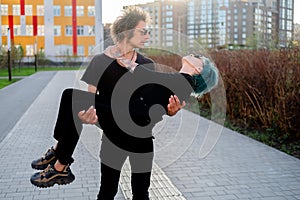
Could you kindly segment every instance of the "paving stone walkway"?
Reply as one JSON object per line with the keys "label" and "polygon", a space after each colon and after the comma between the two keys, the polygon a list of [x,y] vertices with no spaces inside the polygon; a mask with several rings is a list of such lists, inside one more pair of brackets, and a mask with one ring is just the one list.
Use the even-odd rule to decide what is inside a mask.
{"label": "paving stone walkway", "polygon": [[[219,200],[295,200],[300,199],[300,160],[272,148],[228,129],[224,128],[185,110],[183,110],[174,117],[165,117],[163,121],[155,127],[155,142],[156,153],[152,185],[150,192],[153,199]],[[99,156],[101,131],[93,126],[85,126],[79,143],[74,154],[75,161],[71,167],[76,177],[75,181],[68,185],[44,189],[36,188],[30,184],[30,176],[36,171],[30,168],[31,161],[44,153],[46,149],[52,146],[55,142],[52,136],[52,132],[56,118],[60,94],[66,87],[77,87],[81,88],[85,86],[76,81],[80,75],[77,71],[61,71],[51,75],[47,83],[14,125],[0,142],[0,199],[11,200],[37,200],[44,199],[83,200],[96,199],[99,188]],[[204,159],[199,153],[209,129],[220,131],[220,137],[211,152]],[[127,165],[125,166],[121,179],[119,191],[116,200],[130,199]],[[8,109],[19,109],[14,107],[15,96],[13,86],[10,93],[6,90],[0,101],[6,103]],[[49,72],[39,72],[23,80],[38,79]],[[22,87],[30,93],[33,87],[26,88],[25,81],[23,87],[20,83],[17,87]],[[0,123],[0,129],[5,126],[5,117]],[[176,195],[167,197],[167,193]],[[0,90],[0,95],[4,93],[4,90]],[[1,112],[0,116],[8,114]]]}

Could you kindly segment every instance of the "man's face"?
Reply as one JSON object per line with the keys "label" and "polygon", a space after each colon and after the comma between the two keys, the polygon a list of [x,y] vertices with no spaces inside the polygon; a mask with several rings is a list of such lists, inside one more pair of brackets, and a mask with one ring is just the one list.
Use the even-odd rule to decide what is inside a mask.
{"label": "man's face", "polygon": [[128,43],[134,48],[143,48],[146,42],[148,42],[149,38],[150,38],[150,34],[148,30],[146,28],[146,22],[142,21],[140,21],[137,25],[133,31],[133,37],[129,39]]}

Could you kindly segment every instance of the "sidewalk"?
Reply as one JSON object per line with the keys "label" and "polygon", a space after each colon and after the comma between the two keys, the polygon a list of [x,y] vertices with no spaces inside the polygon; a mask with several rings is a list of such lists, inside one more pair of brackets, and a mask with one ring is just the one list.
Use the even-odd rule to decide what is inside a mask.
{"label": "sidewalk", "polygon": [[[203,159],[198,154],[208,129],[212,127],[218,127],[209,121],[189,112],[183,110],[174,117],[166,117],[155,129],[156,154],[151,193],[153,199],[223,200],[237,199],[250,200],[295,200],[300,199],[300,160],[292,157],[242,135],[223,128],[218,142],[209,155]],[[74,71],[57,72],[21,117],[5,138],[0,143],[0,199],[11,200],[35,200],[46,199],[83,200],[96,199],[99,188],[99,167],[100,131],[93,126],[85,126],[79,143],[74,154],[75,161],[71,167],[76,177],[75,181],[68,185],[42,189],[30,185],[30,176],[36,171],[30,168],[31,161],[44,153],[47,148],[54,144],[52,133],[57,113],[58,103],[62,90],[68,87],[84,87],[76,82],[78,74]],[[120,188],[116,200],[128,199],[128,171],[126,167],[121,178]],[[176,193],[179,195],[166,197],[166,193]],[[35,77],[41,75],[47,72],[38,72]],[[0,121],[1,130],[3,125]]]}

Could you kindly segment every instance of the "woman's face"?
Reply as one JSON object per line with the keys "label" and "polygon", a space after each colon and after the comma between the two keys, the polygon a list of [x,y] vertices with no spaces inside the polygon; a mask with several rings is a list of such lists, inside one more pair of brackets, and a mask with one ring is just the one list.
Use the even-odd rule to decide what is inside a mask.
{"label": "woman's face", "polygon": [[145,44],[150,38],[150,33],[147,29],[146,26],[146,22],[144,21],[139,21],[139,22],[135,28],[134,27],[133,33],[133,37],[128,40],[128,44],[132,46],[134,48],[144,48]]}
{"label": "woman's face", "polygon": [[203,61],[200,57],[196,56],[195,56],[192,54],[185,56],[182,58],[182,62],[183,64],[187,64],[191,65],[196,68],[203,67]]}

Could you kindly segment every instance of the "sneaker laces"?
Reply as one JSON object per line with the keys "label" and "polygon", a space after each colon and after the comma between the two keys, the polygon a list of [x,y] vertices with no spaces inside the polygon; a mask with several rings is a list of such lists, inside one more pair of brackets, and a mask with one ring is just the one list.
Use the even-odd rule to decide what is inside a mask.
{"label": "sneaker laces", "polygon": [[47,168],[40,172],[41,178],[42,179],[45,177],[47,177],[47,173],[54,171],[55,169],[49,164]]}
{"label": "sneaker laces", "polygon": [[41,157],[42,161],[46,159],[47,154],[53,150],[51,147],[50,149],[48,149],[46,153],[45,152],[44,156]]}

